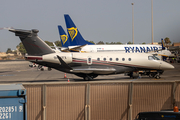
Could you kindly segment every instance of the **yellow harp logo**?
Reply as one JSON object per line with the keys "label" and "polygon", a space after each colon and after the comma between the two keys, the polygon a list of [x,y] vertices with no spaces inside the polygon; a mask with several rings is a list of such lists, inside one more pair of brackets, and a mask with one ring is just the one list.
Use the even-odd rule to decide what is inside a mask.
{"label": "yellow harp logo", "polygon": [[77,32],[77,28],[71,27],[73,28],[68,28],[68,32],[73,42],[73,39],[77,36],[78,30]]}
{"label": "yellow harp logo", "polygon": [[63,45],[65,44],[68,38],[67,35],[62,35],[60,36],[62,41]]}

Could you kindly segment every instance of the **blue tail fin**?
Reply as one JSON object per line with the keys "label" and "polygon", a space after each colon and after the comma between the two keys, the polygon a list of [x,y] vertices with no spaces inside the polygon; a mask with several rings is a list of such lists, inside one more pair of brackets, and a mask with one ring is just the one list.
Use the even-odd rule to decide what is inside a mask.
{"label": "blue tail fin", "polygon": [[62,47],[66,47],[70,46],[70,42],[68,37],[62,27],[63,26],[58,25],[58,28],[61,41]]}
{"label": "blue tail fin", "polygon": [[91,43],[85,40],[84,39],[81,35],[79,31],[76,27],[69,15],[65,14],[64,16],[65,20],[68,33],[71,46],[79,45],[83,45],[88,44],[89,45],[93,45],[93,43]]}
{"label": "blue tail fin", "polygon": [[165,49],[163,38],[161,38],[162,48],[162,50],[166,50]]}

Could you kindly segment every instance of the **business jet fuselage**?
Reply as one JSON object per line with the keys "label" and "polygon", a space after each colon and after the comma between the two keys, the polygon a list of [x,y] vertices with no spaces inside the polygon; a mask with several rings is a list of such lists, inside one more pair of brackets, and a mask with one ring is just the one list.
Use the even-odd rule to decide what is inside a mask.
{"label": "business jet fuselage", "polygon": [[131,53],[113,52],[93,53],[76,53],[78,52],[70,53],[66,53],[60,52],[62,53],[53,53],[45,55],[39,56],[26,56],[26,60],[28,60],[32,62],[36,62],[38,64],[50,67],[67,73],[71,73],[83,78],[87,80],[88,79],[92,79],[100,75],[118,74],[123,73],[129,73],[134,71],[145,70],[157,70],[161,72],[165,70],[171,69],[175,68],[171,65],[163,61],[159,60],[154,56],[150,54],[142,53]]}
{"label": "business jet fuselage", "polygon": [[147,70],[147,69],[160,71],[160,73],[165,70],[174,68],[173,66],[163,61],[159,60],[155,57],[152,55],[144,53],[133,53],[111,52],[103,52],[89,53],[85,53],[73,52],[75,53],[60,52],[58,53],[52,50],[44,41],[39,38],[37,34],[40,31],[36,30],[27,30],[11,29],[8,31],[14,32],[17,37],[18,35],[23,44],[28,54],[25,59],[38,64],[45,66],[56,69],[57,70],[74,74],[80,77],[82,77],[86,80],[92,79],[98,76],[99,75],[104,75],[115,74],[124,73],[128,72],[128,73],[140,70]]}

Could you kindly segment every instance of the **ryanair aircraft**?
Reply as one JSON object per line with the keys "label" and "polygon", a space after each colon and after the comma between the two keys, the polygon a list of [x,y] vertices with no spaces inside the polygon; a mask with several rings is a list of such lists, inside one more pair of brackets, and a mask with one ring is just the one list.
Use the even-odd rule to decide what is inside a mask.
{"label": "ryanair aircraft", "polygon": [[80,77],[84,78],[84,80],[91,80],[99,75],[108,75],[113,74],[128,73],[130,77],[134,77],[134,73],[136,73],[136,71],[143,70],[157,70],[156,74],[153,74],[153,77],[159,78],[161,74],[162,74],[164,70],[172,69],[175,67],[170,64],[160,60],[152,55],[143,53],[134,53],[112,52],[106,52],[100,53],[102,52],[90,53],[68,52],[56,52],[50,47],[42,40],[38,37],[38,33],[39,31],[35,29],[31,30],[11,29],[8,30],[12,32],[17,36],[19,36],[19,37],[23,44],[28,54],[29,55],[25,56],[26,60],[36,63],[40,65],[44,66],[68,73],[74,74]]}
{"label": "ryanair aircraft", "polygon": [[[165,50],[165,47],[160,45],[139,44],[135,44],[117,45],[95,45],[89,42],[84,40],[84,39],[77,28],[72,20],[69,15],[64,15],[65,20],[67,28],[68,36],[66,34],[61,26],[58,26],[59,31],[60,35],[60,37],[62,44],[63,47],[68,47],[70,51],[88,52],[116,52],[133,53],[144,53],[155,52],[152,54],[158,54],[165,57],[170,56],[171,52],[169,50]],[[64,37],[65,36],[67,37]],[[69,36],[71,37],[68,37]]]}

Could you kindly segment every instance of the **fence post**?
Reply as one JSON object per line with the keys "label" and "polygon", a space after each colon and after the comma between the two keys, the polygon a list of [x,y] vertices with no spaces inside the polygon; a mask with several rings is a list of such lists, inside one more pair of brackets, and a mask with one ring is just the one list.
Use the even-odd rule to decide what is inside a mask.
{"label": "fence post", "polygon": [[175,96],[177,84],[178,83],[174,82],[172,92],[172,102],[173,108],[176,104],[176,101]]}
{"label": "fence post", "polygon": [[133,82],[130,83],[129,92],[129,111],[128,120],[132,120],[132,102],[133,88]]}
{"label": "fence post", "polygon": [[86,98],[85,111],[85,120],[90,120],[90,84],[86,84]]}
{"label": "fence post", "polygon": [[46,86],[47,85],[43,84],[43,120],[46,120]]}

